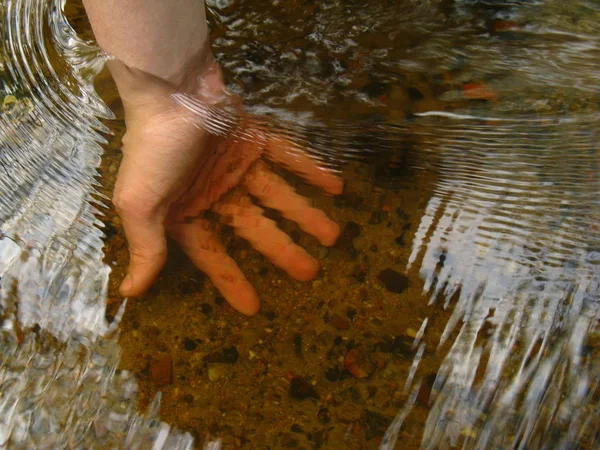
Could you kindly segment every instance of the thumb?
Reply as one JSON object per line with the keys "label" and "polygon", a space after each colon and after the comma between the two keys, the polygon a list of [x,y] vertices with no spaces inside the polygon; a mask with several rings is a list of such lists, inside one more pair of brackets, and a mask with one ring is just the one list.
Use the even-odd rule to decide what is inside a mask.
{"label": "thumb", "polygon": [[128,272],[119,289],[122,296],[140,296],[146,291],[156,279],[166,260],[167,252],[167,245],[164,224],[164,214],[158,209],[140,207],[141,201],[133,202],[115,198],[115,205],[121,217],[128,243],[130,260],[129,261]]}

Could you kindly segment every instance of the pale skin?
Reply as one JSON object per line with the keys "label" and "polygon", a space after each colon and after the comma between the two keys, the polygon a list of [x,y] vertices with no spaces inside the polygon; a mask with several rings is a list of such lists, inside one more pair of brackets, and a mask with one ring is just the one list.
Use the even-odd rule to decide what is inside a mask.
{"label": "pale skin", "polygon": [[340,178],[320,168],[296,146],[280,136],[253,128],[251,120],[242,119],[241,126],[252,131],[256,139],[248,140],[213,136],[197,126],[199,118],[175,103],[170,94],[184,92],[206,103],[235,99],[228,95],[218,67],[210,55],[204,4],[202,0],[83,0],[97,40],[102,49],[118,59],[108,64],[123,101],[127,130],[123,140],[123,160],[118,174],[113,201],[122,220],[129,246],[130,259],[128,273],[119,290],[123,296],[139,296],[147,290],[157,277],[166,260],[168,235],[174,238],[198,268],[206,273],[232,306],[246,315],[254,315],[259,309],[258,295],[235,262],[225,251],[217,233],[202,215],[207,210],[214,211],[257,250],[295,279],[305,281],[315,277],[319,269],[318,262],[262,214],[262,208],[250,201],[250,194],[266,207],[279,210],[285,218],[295,221],[306,232],[316,237],[323,246],[334,245],[340,228],[321,211],[313,207],[280,177],[271,171],[265,160],[280,164],[331,194],[339,194],[343,187]]}

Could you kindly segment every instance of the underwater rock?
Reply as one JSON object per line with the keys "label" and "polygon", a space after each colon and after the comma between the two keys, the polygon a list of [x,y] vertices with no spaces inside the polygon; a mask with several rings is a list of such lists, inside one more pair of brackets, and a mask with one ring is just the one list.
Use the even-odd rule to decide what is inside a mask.
{"label": "underwater rock", "polygon": [[209,363],[222,363],[233,364],[237,362],[239,355],[237,348],[234,346],[230,347],[224,348],[222,350],[213,352],[205,357],[205,361]]}
{"label": "underwater rock", "polygon": [[301,377],[294,377],[291,382],[290,386],[289,395],[293,398],[301,400],[303,399],[310,398],[318,399],[319,396],[314,386]]}
{"label": "underwater rock", "polygon": [[394,270],[388,268],[380,272],[378,278],[384,285],[387,290],[398,294],[402,293],[409,285],[409,279],[405,276]]}
{"label": "underwater rock", "polygon": [[354,239],[360,235],[362,229],[360,225],[354,222],[348,221],[344,227],[337,242],[335,247],[341,249],[345,251],[349,254],[351,258],[355,258],[358,253],[354,246]]}
{"label": "underwater rock", "polygon": [[351,326],[351,325],[350,321],[346,318],[336,315],[335,315],[329,320],[329,324],[333,326],[335,328],[339,330],[348,330]]}
{"label": "underwater rock", "polygon": [[370,359],[369,355],[365,348],[361,347],[356,347],[349,351],[344,358],[344,366],[347,371],[357,378],[366,378],[375,370],[375,366]]}
{"label": "underwater rock", "polygon": [[160,387],[165,386],[171,384],[172,380],[172,359],[170,355],[166,355],[157,359],[153,359],[150,364],[150,379],[156,386]]}

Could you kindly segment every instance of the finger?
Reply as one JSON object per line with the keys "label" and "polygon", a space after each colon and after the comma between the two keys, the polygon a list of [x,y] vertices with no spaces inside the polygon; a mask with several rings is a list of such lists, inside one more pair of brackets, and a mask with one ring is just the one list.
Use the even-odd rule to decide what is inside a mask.
{"label": "finger", "polygon": [[276,223],[262,215],[262,209],[251,203],[249,197],[244,196],[235,203],[218,202],[212,209],[222,215],[234,229],[235,233],[246,240],[257,250],[270,260],[273,264],[282,269],[292,277],[300,281],[308,281],[317,275],[319,268],[318,262],[313,258],[301,247],[295,244],[290,237],[277,227]]}
{"label": "finger", "polygon": [[269,159],[281,164],[289,170],[299,175],[311,184],[321,187],[325,191],[331,194],[336,195],[341,194],[343,190],[343,183],[342,179],[332,173],[331,171],[319,166],[301,147],[287,139],[279,135],[273,134],[267,134],[266,139],[266,153]]}
{"label": "finger", "polygon": [[190,258],[195,265],[208,276],[216,287],[234,309],[250,317],[258,312],[260,305],[258,296],[254,288],[245,277],[235,262],[226,252],[217,235],[209,229],[208,222],[203,219],[198,219],[190,223],[178,223],[169,225],[169,231],[181,246],[183,250]]}
{"label": "finger", "polygon": [[264,162],[257,161],[248,172],[244,180],[244,184],[250,194],[258,198],[263,206],[280,211],[284,217],[297,223],[303,231],[316,237],[322,245],[327,246],[334,245],[340,233],[339,225],[328,218],[324,212],[311,206],[306,198],[300,195],[282,178],[272,172]]}
{"label": "finger", "polygon": [[132,201],[131,194],[128,198],[116,193],[114,201],[117,211],[121,217],[129,248],[129,259],[128,272],[119,289],[122,296],[134,297],[142,295],[154,282],[165,263],[167,254],[167,246],[164,225],[164,215],[159,207],[154,207],[149,203],[144,204],[143,200],[138,198]]}

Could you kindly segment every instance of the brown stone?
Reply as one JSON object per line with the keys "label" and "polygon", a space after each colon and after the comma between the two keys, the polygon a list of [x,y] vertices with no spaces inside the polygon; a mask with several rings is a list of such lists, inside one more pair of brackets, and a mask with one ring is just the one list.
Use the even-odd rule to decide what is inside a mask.
{"label": "brown stone", "polygon": [[157,359],[153,359],[150,365],[150,377],[152,382],[156,385],[160,387],[168,385],[172,382],[172,359],[170,355],[166,355]]}

